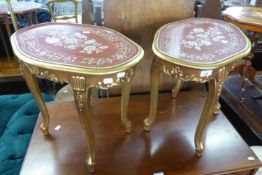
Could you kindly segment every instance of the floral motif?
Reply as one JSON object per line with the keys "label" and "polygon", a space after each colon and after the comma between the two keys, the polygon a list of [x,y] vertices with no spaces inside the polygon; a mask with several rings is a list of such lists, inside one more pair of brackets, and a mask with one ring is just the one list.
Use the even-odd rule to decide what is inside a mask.
{"label": "floral motif", "polygon": [[[97,54],[102,52],[109,47],[109,46],[101,44],[95,39],[88,38],[86,34],[85,36],[83,33],[77,32],[73,34],[68,31],[61,32],[51,31],[47,36],[45,40],[48,44],[51,44],[55,46],[63,47],[66,49],[75,50],[73,49],[81,48],[80,53],[85,53],[90,54],[95,53]],[[86,32],[85,33],[89,33],[87,32]]]}
{"label": "floral motif", "polygon": [[235,55],[242,52],[247,48],[247,42],[245,38],[239,29],[232,25],[222,21],[202,18],[196,18],[174,22],[167,25],[162,28],[159,34],[158,42],[156,46],[159,50],[161,52],[175,59],[192,62],[198,64],[204,63],[205,64],[210,64],[222,61]]}
{"label": "floral motif", "polygon": [[194,28],[186,37],[187,40],[183,40],[181,41],[183,46],[187,48],[193,48],[200,51],[202,50],[202,47],[206,46],[206,47],[211,45],[213,41],[214,42],[219,42],[222,44],[227,44],[228,42],[228,41],[224,35],[220,30],[218,27],[208,27],[208,29],[206,31],[205,29],[201,27],[196,27],[198,28]]}
{"label": "floral motif", "polygon": [[61,23],[46,23],[33,26],[20,30],[13,37],[16,41],[18,47],[22,54],[35,60],[46,62],[53,64],[58,64],[74,66],[95,67],[110,67],[125,63],[135,58],[140,53],[140,48],[132,42],[119,33],[106,28],[88,25],[69,24]]}

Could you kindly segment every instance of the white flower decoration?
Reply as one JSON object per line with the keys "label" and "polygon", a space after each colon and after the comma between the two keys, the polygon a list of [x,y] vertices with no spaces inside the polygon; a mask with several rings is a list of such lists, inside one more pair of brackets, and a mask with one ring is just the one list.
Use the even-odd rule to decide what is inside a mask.
{"label": "white flower decoration", "polygon": [[207,47],[211,45],[213,40],[213,42],[220,42],[224,44],[227,44],[228,42],[222,32],[216,27],[210,27],[206,30],[203,28],[195,28],[185,37],[189,40],[184,40],[182,41],[182,45],[186,48],[194,49],[200,51],[201,51],[203,46]]}
{"label": "white flower decoration", "polygon": [[60,39],[58,38],[52,37],[48,37],[45,39],[45,43],[46,42],[50,44],[54,44],[60,42]]}
{"label": "white flower decoration", "polygon": [[85,41],[85,45],[86,44],[90,45],[95,43],[98,42],[94,39],[89,40]]}
{"label": "white flower decoration", "polygon": [[64,31],[60,33],[53,31],[49,33],[45,40],[46,42],[55,46],[58,46],[63,47],[66,49],[73,50],[78,48],[83,49],[78,52],[83,53],[91,54],[94,52],[98,54],[99,53],[104,52],[102,51],[106,49],[110,46],[104,45],[103,45],[100,43],[95,39],[88,39],[88,34],[92,32],[87,31],[77,32],[72,35],[70,32],[66,31]]}

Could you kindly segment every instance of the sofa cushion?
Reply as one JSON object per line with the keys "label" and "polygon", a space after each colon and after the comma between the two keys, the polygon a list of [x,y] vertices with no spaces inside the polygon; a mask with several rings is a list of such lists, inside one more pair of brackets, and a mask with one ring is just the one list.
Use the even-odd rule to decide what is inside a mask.
{"label": "sofa cushion", "polygon": [[[37,118],[39,114],[39,110],[31,93],[26,94],[16,95],[4,95],[0,96],[0,175],[14,175],[19,174],[20,169],[34,128]],[[51,97],[43,93],[42,96],[46,102],[53,100]]]}

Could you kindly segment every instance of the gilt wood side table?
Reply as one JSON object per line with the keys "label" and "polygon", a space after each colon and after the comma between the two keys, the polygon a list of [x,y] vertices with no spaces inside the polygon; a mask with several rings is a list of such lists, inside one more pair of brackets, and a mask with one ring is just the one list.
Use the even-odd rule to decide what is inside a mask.
{"label": "gilt wood side table", "polygon": [[95,143],[90,121],[89,105],[91,89],[92,87],[103,88],[108,88],[117,85],[122,85],[121,116],[122,123],[125,126],[126,132],[130,132],[131,124],[127,117],[127,110],[130,92],[130,82],[135,70],[135,66],[143,58],[143,49],[135,43],[116,31],[107,28],[88,25],[57,23],[46,23],[25,28],[20,30],[11,36],[11,41],[14,52],[19,59],[27,83],[36,100],[41,112],[43,116],[43,121],[40,127],[44,135],[48,135],[49,121],[49,117],[47,109],[41,97],[39,88],[37,84],[36,77],[47,79],[57,82],[66,82],[70,83],[73,89],[76,106],[78,110],[80,121],[84,130],[88,152],[86,162],[90,172],[94,172],[95,164]]}
{"label": "gilt wood side table", "polygon": [[[17,14],[21,15],[29,12],[33,12],[39,10],[43,5],[41,3],[31,2],[26,2],[20,1],[22,2],[11,2],[12,7],[15,14]],[[0,14],[8,14],[8,10],[6,2],[0,2]]]}
{"label": "gilt wood side table", "polygon": [[243,59],[242,63],[238,68],[241,76],[242,74],[243,80],[241,86],[241,99],[239,99],[243,102],[245,98],[244,95],[245,87],[245,83],[248,79],[254,86],[255,82],[255,79],[256,71],[251,65],[251,61],[253,58],[253,53],[256,49],[257,41],[261,36],[262,30],[262,8],[256,7],[231,7],[226,9],[223,13],[224,17],[224,20],[233,24],[240,28],[240,29],[249,31],[249,39],[251,40],[252,44],[252,51],[248,56]]}
{"label": "gilt wood side table", "polygon": [[[149,116],[144,121],[144,129],[148,131],[156,117],[158,96],[158,82],[160,73],[162,72],[177,79],[178,80],[173,97],[175,97],[179,91],[181,83],[181,81],[193,81],[201,83],[208,82],[208,94],[196,131],[194,140],[196,152],[196,155],[201,156],[203,152],[204,148],[202,141],[204,131],[211,116],[219,110],[220,106],[218,100],[225,80],[230,70],[240,62],[240,60],[250,52],[251,45],[247,37],[236,27],[231,24],[222,21],[202,18],[196,18],[170,23],[165,25],[158,30],[155,36],[152,48],[157,57],[154,60],[151,69],[151,99]],[[191,101],[195,99],[187,99]]]}
{"label": "gilt wood side table", "polygon": [[[12,1],[11,4],[14,14],[19,15],[25,15],[29,23],[29,25],[33,25],[33,21],[36,23],[38,23],[37,18],[37,11],[42,8],[43,5],[41,3],[31,2],[16,2]],[[7,38],[11,37],[12,32],[10,24],[12,24],[12,21],[9,16],[10,16],[10,14],[6,2],[0,2],[0,24],[4,23],[6,31],[9,37]],[[10,61],[10,53],[7,47],[7,44],[5,38],[4,40],[4,36],[0,36],[7,56],[8,57],[8,61]],[[0,29],[0,35],[3,35],[1,30],[3,29]]]}
{"label": "gilt wood side table", "polygon": [[[34,20],[35,23],[37,23],[37,19],[36,14],[37,10],[41,9],[43,5],[41,3],[31,2],[11,2],[11,4],[14,14],[19,15],[26,15],[26,17],[29,23],[29,25],[32,25]],[[0,14],[2,15],[8,15],[9,13],[8,8],[6,2],[0,2]],[[9,18],[6,16],[3,19],[5,26],[9,36],[11,36],[11,29],[9,25],[10,25]]]}

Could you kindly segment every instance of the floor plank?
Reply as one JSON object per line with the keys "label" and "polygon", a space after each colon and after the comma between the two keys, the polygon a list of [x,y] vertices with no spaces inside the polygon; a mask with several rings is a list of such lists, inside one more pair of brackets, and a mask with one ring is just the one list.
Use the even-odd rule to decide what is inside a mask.
{"label": "floor plank", "polygon": [[22,73],[19,67],[19,63],[18,62],[15,58],[11,58],[10,60],[4,59],[0,59],[0,82],[9,81],[16,81],[21,79],[22,77]]}

